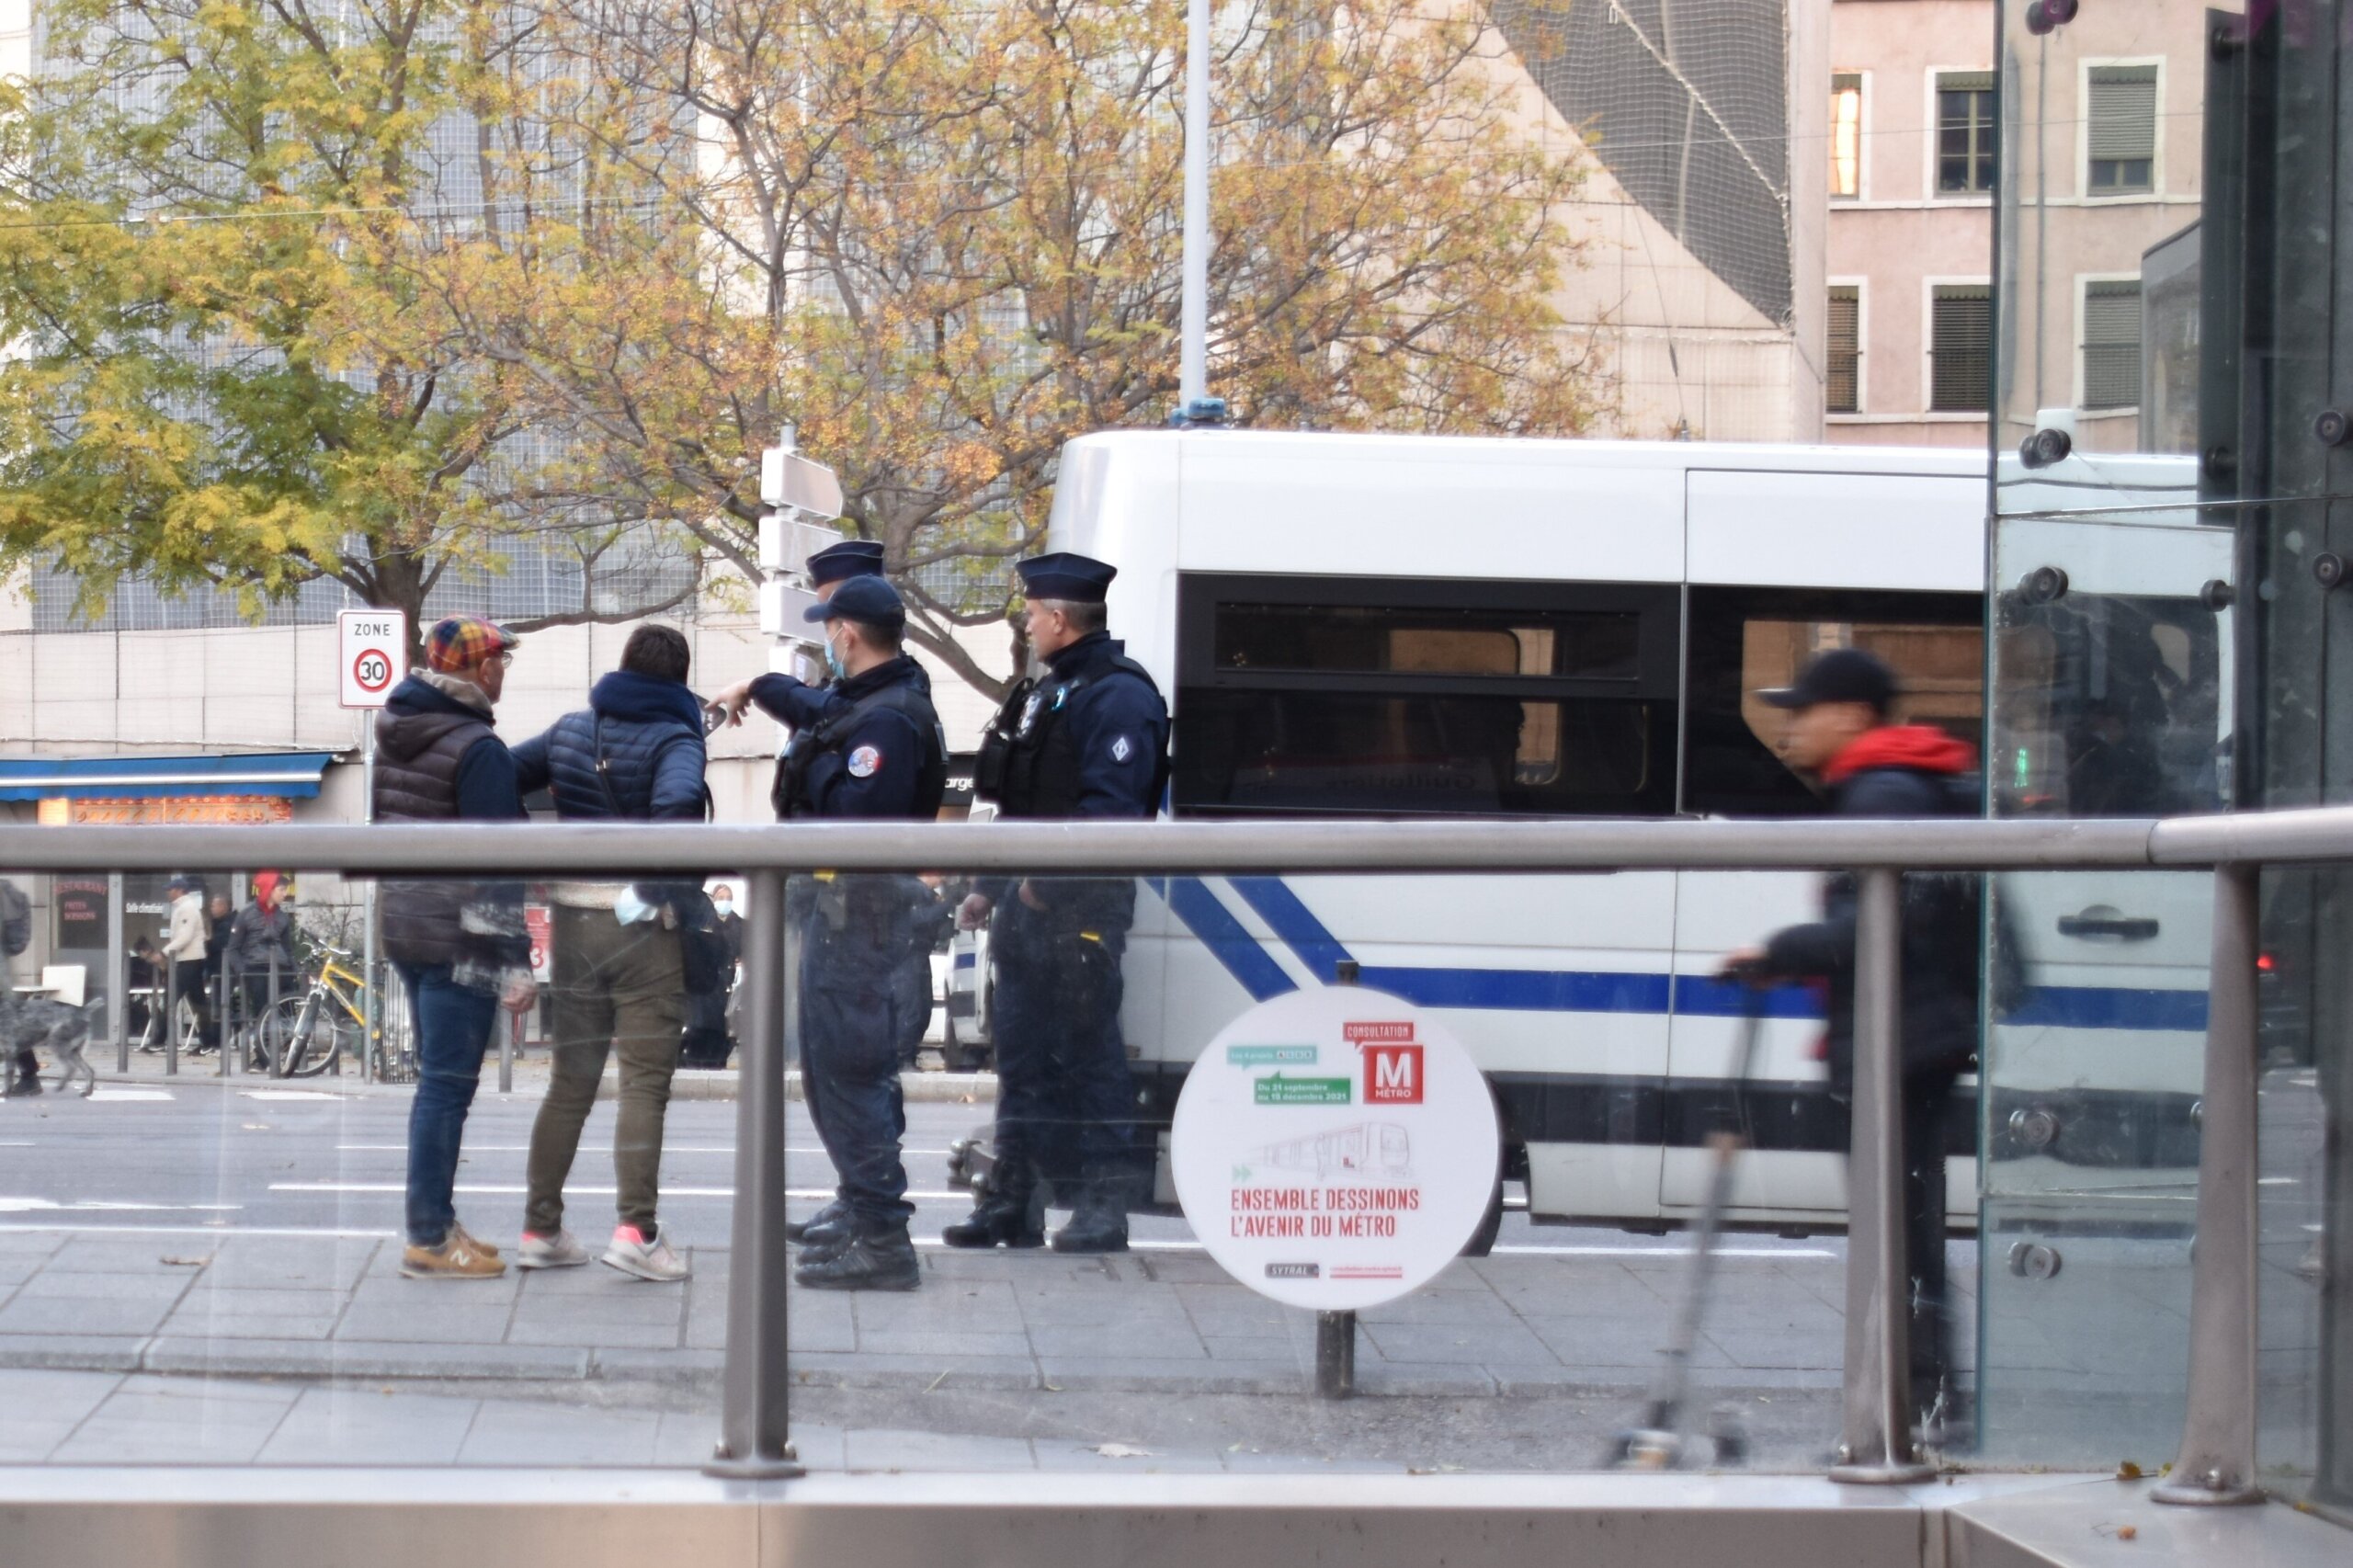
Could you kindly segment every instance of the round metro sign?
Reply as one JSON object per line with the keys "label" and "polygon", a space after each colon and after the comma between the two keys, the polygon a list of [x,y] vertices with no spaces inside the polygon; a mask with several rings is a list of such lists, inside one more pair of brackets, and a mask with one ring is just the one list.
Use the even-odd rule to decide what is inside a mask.
{"label": "round metro sign", "polygon": [[1461,1251],[1485,1217],[1499,1171],[1499,1127],[1490,1087],[1456,1039],[1428,1014],[1382,992],[1332,986],[1279,996],[1251,1008],[1221,1032],[1187,1075],[1171,1131],[1171,1168],[1182,1210],[1209,1252],[1237,1280],[1285,1304],[1318,1310],[1364,1309],[1406,1294],[1433,1279]]}

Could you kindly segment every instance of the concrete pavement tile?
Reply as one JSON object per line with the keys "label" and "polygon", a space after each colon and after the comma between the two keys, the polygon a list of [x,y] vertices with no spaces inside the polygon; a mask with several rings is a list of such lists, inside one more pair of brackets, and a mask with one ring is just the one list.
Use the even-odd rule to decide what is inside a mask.
{"label": "concrete pavement tile", "polygon": [[0,1231],[0,1258],[17,1258],[23,1257],[44,1258],[53,1254],[63,1246],[67,1239],[66,1233],[55,1231]]}
{"label": "concrete pavement tile", "polygon": [[[1495,1381],[1497,1392],[1506,1397],[1573,1400],[1585,1397],[1632,1402],[1648,1390],[1652,1368],[1577,1368],[1513,1364],[1486,1369]],[[1631,1420],[1635,1413],[1630,1407],[1627,1417]]]}
{"label": "concrete pavement tile", "polygon": [[60,1463],[244,1463],[252,1461],[301,1391],[256,1385],[200,1383],[162,1388],[159,1380],[131,1379],[98,1406],[52,1455]]}
{"label": "concrete pavement tile", "polygon": [[1483,1288],[1475,1290],[1422,1290],[1360,1313],[1365,1323],[1473,1326],[1477,1327],[1508,1325],[1517,1323],[1517,1314],[1509,1303],[1491,1290]]}
{"label": "concrete pavement tile", "polygon": [[679,1346],[683,1330],[676,1324],[610,1323],[581,1324],[559,1322],[528,1321],[515,1323],[507,1331],[506,1343],[517,1345],[551,1346],[580,1346],[593,1348],[623,1347],[654,1350],[675,1348]]}
{"label": "concrete pavement tile", "polygon": [[[337,1338],[355,1340],[491,1344],[504,1339],[513,1312],[503,1301],[473,1304],[445,1300],[423,1301],[403,1308],[354,1304],[346,1313],[337,1331]],[[456,1290],[464,1287],[449,1285],[427,1288]]]}
{"label": "concrete pavement tile", "polygon": [[1403,1464],[1377,1460],[1307,1455],[1258,1452],[1245,1448],[1227,1452],[1221,1457],[1229,1473],[1315,1474],[1357,1473],[1405,1475],[1409,1468]]}
{"label": "concrete pavement tile", "polygon": [[305,1389],[256,1457],[262,1464],[444,1464],[455,1462],[481,1402],[472,1399],[341,1388]]}
{"label": "concrete pavement tile", "polygon": [[717,1408],[708,1411],[688,1412],[671,1411],[661,1414],[654,1446],[653,1463],[660,1467],[696,1468],[711,1461],[720,1435],[721,1418]]}
{"label": "concrete pavement tile", "polygon": [[1182,1360],[1209,1355],[1200,1336],[1181,1318],[1176,1324],[1086,1325],[1052,1323],[1030,1324],[1029,1339],[1040,1356],[1076,1358],[1110,1357],[1126,1354],[1163,1360]]}
{"label": "concrete pavement tile", "polygon": [[497,1380],[563,1380],[585,1377],[589,1363],[588,1351],[580,1347],[413,1342],[195,1339],[157,1339],[146,1348],[142,1363],[153,1371],[233,1375],[335,1376],[386,1379]]}
{"label": "concrete pavement tile", "polygon": [[119,1388],[123,1379],[115,1373],[58,1370],[0,1369],[0,1462],[40,1462],[71,1436],[74,1428]]}
{"label": "concrete pavement tile", "polygon": [[349,1293],[353,1310],[421,1311],[437,1300],[480,1304],[486,1302],[512,1303],[519,1292],[523,1276],[512,1267],[505,1275],[481,1278],[409,1279],[402,1278],[364,1279]]}
{"label": "concrete pavement tile", "polygon": [[190,1317],[184,1311],[168,1319],[159,1333],[177,1339],[197,1340],[214,1338],[228,1340],[328,1340],[339,1324],[339,1314],[315,1315],[279,1313],[261,1320],[232,1313]]}
{"label": "concrete pavement tile", "polygon": [[[1647,1319],[1630,1321],[1586,1318],[1545,1318],[1525,1315],[1521,1322],[1558,1357],[1562,1363],[1572,1368],[1643,1366],[1654,1365],[1673,1327],[1667,1320],[1654,1315]],[[1704,1339],[1693,1347],[1692,1365],[1730,1366],[1731,1362],[1720,1348]]]}
{"label": "concrete pavement tile", "polygon": [[929,1357],[878,1353],[794,1352],[790,1358],[790,1371],[796,1381],[844,1388],[874,1387],[978,1390],[1033,1390],[1040,1386],[1039,1365],[1029,1356]]}
{"label": "concrete pavement tile", "polygon": [[18,1289],[14,1301],[63,1298],[156,1302],[174,1302],[190,1288],[190,1271],[155,1271],[145,1273],[70,1271],[52,1266],[26,1282]]}
{"label": "concrete pavement tile", "polygon": [[858,1352],[913,1358],[1021,1357],[1029,1354],[1032,1347],[1029,1337],[1021,1333],[999,1333],[934,1330],[920,1327],[908,1329],[858,1330],[857,1339]]}
{"label": "concrete pavement tile", "polygon": [[[1000,1282],[927,1279],[923,1290],[902,1293],[851,1292],[854,1318],[861,1333],[907,1331],[1021,1334],[1025,1325],[1009,1287]],[[804,1292],[796,1290],[795,1300]]]}
{"label": "concrete pavement tile", "polygon": [[661,1418],[654,1413],[551,1407],[491,1400],[483,1402],[457,1456],[460,1463],[526,1466],[639,1466],[653,1463]]}
{"label": "concrete pavement tile", "polygon": [[1102,1327],[1131,1324],[1142,1329],[1165,1325],[1185,1326],[1188,1323],[1183,1305],[1171,1289],[1137,1282],[1130,1285],[1072,1290],[1017,1285],[1017,1301],[1021,1318],[1033,1327],[1042,1324],[1065,1324],[1077,1327]]}
{"label": "concrete pavement tile", "polygon": [[347,1302],[344,1292],[329,1290],[300,1289],[226,1289],[199,1283],[180,1300],[174,1315],[182,1320],[218,1316],[233,1316],[264,1321],[282,1315],[313,1316],[338,1316]]}
{"label": "concrete pavement tile", "polygon": [[601,1294],[549,1295],[528,1290],[521,1294],[517,1310],[517,1320],[588,1324],[665,1324],[676,1329],[684,1320],[688,1308],[688,1296],[680,1287],[637,1287],[616,1283]]}
{"label": "concrete pavement tile", "polygon": [[1837,1325],[1805,1329],[1727,1325],[1705,1329],[1703,1336],[1722,1350],[1728,1360],[1743,1369],[1837,1369],[1844,1365],[1844,1330]]}
{"label": "concrete pavement tile", "polygon": [[1384,1362],[1552,1365],[1560,1361],[1551,1346],[1522,1324],[1516,1322],[1479,1324],[1360,1323],[1360,1335]]}
{"label": "concrete pavement tile", "polygon": [[170,1310],[168,1300],[110,1300],[65,1297],[28,1299],[20,1291],[6,1307],[0,1307],[0,1336],[24,1335],[127,1335],[153,1334]]}
{"label": "concrete pavement tile", "polygon": [[157,1272],[165,1256],[205,1257],[214,1254],[219,1244],[211,1237],[181,1237],[102,1238],[85,1235],[69,1240],[52,1256],[52,1267],[64,1271],[148,1274]]}
{"label": "concrete pavement tile", "polygon": [[47,1263],[45,1256],[27,1254],[0,1254],[0,1297],[5,1297],[9,1290],[40,1272]]}
{"label": "concrete pavement tile", "polygon": [[789,1437],[799,1460],[812,1470],[840,1471],[846,1469],[847,1435],[844,1429],[834,1426],[790,1424]]}
{"label": "concrete pavement tile", "polygon": [[[288,1251],[241,1251],[230,1246],[220,1251],[199,1275],[200,1282],[222,1289],[270,1289],[351,1290],[362,1278],[377,1244],[354,1244],[344,1251],[321,1246]],[[271,1238],[238,1238],[248,1242]]]}
{"label": "concrete pavement tile", "polygon": [[1302,1315],[1236,1285],[1220,1286],[1179,1286],[1172,1292],[1198,1331],[1205,1335],[1233,1336],[1283,1333],[1288,1320]]}
{"label": "concrete pavement tile", "polygon": [[992,1471],[1026,1471],[1037,1469],[1037,1460],[1029,1440],[1020,1438],[886,1429],[852,1429],[845,1434],[845,1469],[859,1472]]}
{"label": "concrete pavement tile", "polygon": [[1253,1362],[1237,1358],[1170,1360],[1124,1355],[1102,1357],[1040,1357],[1040,1366],[1046,1384],[1056,1391],[1127,1392],[1148,1393],[1305,1393],[1312,1383],[1312,1373],[1305,1381],[1294,1361],[1288,1358]]}
{"label": "concrete pavement tile", "polygon": [[[816,1352],[849,1352],[858,1348],[858,1336],[854,1319],[847,1310],[837,1313],[811,1313],[799,1305],[807,1297],[798,1298],[788,1319],[788,1345],[791,1353]],[[723,1348],[725,1327],[723,1316],[716,1322],[712,1344]],[[699,1324],[689,1324],[687,1343],[699,1345],[703,1342],[697,1333]]]}

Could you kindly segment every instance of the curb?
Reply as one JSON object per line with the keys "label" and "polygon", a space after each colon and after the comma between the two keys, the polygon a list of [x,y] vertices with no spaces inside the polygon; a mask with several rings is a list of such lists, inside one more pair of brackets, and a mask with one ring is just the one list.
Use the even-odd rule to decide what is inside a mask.
{"label": "curb", "polygon": [[[209,1070],[175,1076],[98,1074],[97,1082],[102,1086],[150,1088],[313,1089],[343,1098],[406,1097],[413,1086],[322,1078],[278,1079],[253,1074],[225,1078]],[[902,1073],[902,1094],[907,1103],[985,1103],[997,1099],[998,1083],[995,1074]],[[739,1074],[733,1070],[679,1069],[672,1081],[671,1101],[733,1101],[738,1098]],[[515,1094],[533,1093],[545,1087],[545,1074],[536,1071],[519,1075]],[[804,1100],[801,1074],[794,1068],[784,1074],[787,1100]],[[598,1100],[618,1097],[619,1074],[608,1070],[598,1085]],[[495,1058],[486,1062],[482,1094],[497,1095]]]}

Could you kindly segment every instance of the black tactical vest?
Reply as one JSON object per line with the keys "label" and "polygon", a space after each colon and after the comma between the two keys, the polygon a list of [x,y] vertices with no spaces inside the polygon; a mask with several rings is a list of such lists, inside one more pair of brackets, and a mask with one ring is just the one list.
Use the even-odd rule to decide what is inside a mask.
{"label": "black tactical vest", "polygon": [[[1084,687],[1114,671],[1131,674],[1158,694],[1156,684],[1145,667],[1122,654],[1092,661],[1068,677],[1029,677],[1016,685],[985,731],[975,764],[975,794],[995,800],[1002,815],[1010,818],[1061,819],[1074,815],[1080,795],[1081,769],[1076,740],[1067,721],[1067,707]],[[1166,782],[1168,762],[1165,747],[1160,754],[1151,798],[1156,802]]]}
{"label": "black tactical vest", "polygon": [[770,801],[779,821],[817,817],[816,803],[808,797],[808,778],[813,763],[821,756],[835,754],[870,713],[886,709],[905,713],[920,737],[922,745],[913,817],[918,821],[936,817],[946,792],[948,760],[937,714],[927,696],[910,682],[899,681],[883,687],[795,735],[787,755],[779,762]]}

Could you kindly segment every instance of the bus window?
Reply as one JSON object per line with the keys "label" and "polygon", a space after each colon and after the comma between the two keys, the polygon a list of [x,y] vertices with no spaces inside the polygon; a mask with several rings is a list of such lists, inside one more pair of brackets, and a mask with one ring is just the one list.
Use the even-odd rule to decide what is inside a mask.
{"label": "bus window", "polygon": [[1789,684],[1808,658],[1833,647],[1859,646],[1893,667],[1905,692],[1898,719],[1937,726],[1976,747],[1984,733],[1982,599],[1976,595],[1864,591],[1694,586],[1690,597],[1682,805],[1689,812],[1745,816],[1795,816],[1821,812],[1826,802],[1778,756],[1782,715],[1755,694]]}
{"label": "bus window", "polygon": [[1672,808],[1676,611],[1672,587],[1200,576],[1181,585],[1172,801],[1179,813],[1232,815],[1356,814],[1665,815]]}

